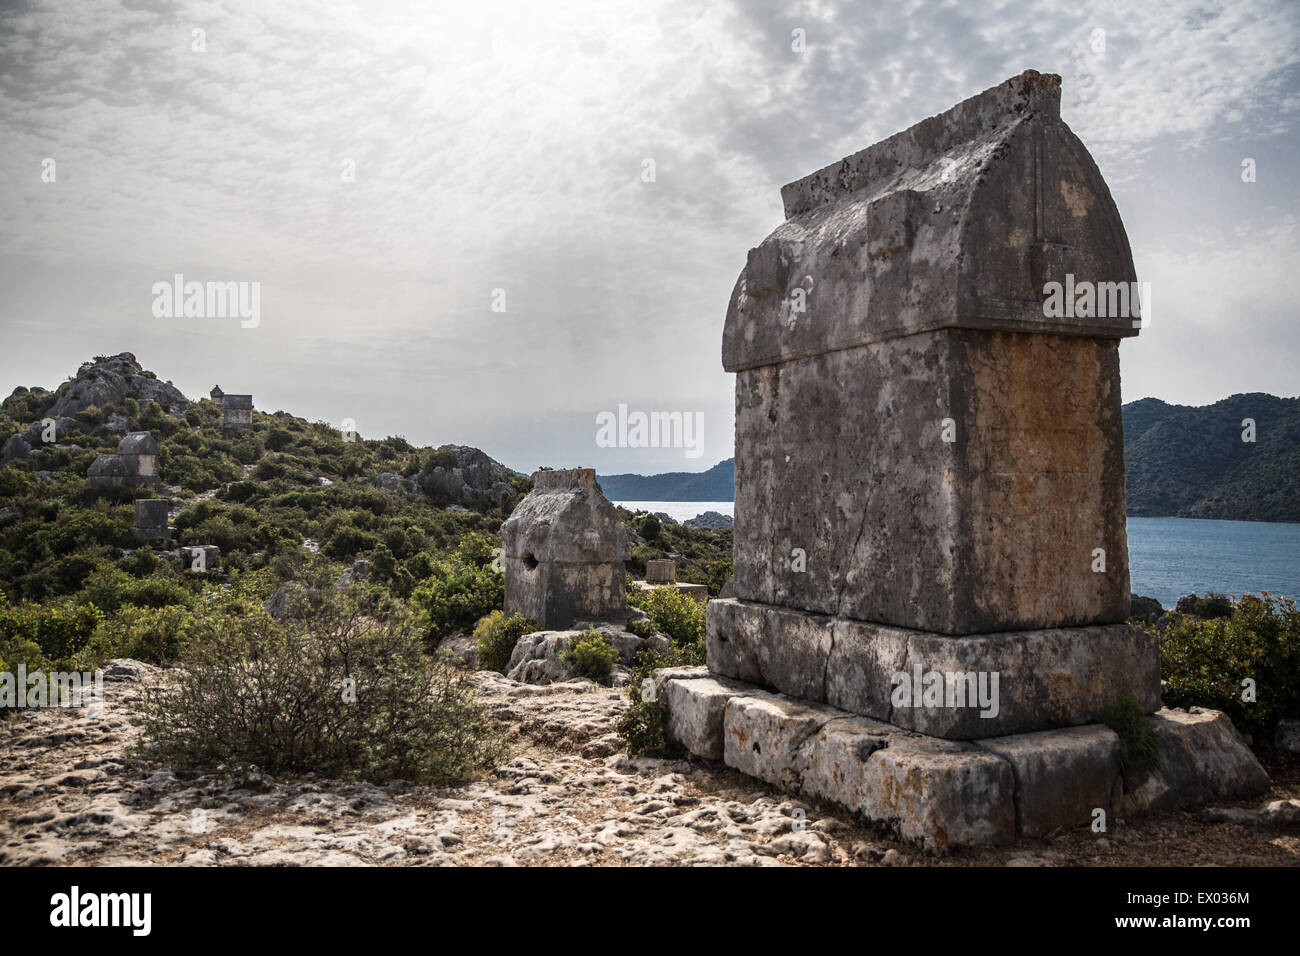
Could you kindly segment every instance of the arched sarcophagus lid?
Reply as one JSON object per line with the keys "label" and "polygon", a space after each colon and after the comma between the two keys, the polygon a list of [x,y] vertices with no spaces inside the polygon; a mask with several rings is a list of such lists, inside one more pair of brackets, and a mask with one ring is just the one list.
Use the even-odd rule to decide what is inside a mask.
{"label": "arched sarcophagus lid", "polygon": [[[730,300],[723,337],[723,365],[728,372],[749,369],[941,328],[1042,332],[1118,338],[1137,334],[1138,304],[1127,300],[1136,279],[1129,242],[1111,195],[1088,151],[1060,117],[1060,77],[1028,71],[781,189],[787,220],[751,252]],[[1121,290],[1116,287],[1110,315],[1045,316],[1045,284],[1068,281],[1121,285],[1128,308],[1113,308]]]}

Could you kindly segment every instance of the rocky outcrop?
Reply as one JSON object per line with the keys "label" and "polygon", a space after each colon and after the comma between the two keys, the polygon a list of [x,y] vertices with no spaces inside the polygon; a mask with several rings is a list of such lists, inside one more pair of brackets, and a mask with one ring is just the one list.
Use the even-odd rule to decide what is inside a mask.
{"label": "rocky outcrop", "polygon": [[532,684],[549,684],[573,680],[578,674],[565,658],[571,642],[591,630],[596,630],[607,638],[618,654],[618,666],[630,669],[636,662],[637,653],[644,648],[653,653],[667,653],[672,647],[671,638],[659,633],[645,639],[616,625],[593,622],[579,622],[575,629],[540,631],[525,635],[519,639],[507,667],[507,676],[512,680]]}
{"label": "rocky outcrop", "polygon": [[0,448],[0,465],[7,464],[12,461],[19,460],[28,460],[31,456],[32,448],[22,435],[14,434],[9,437]]}
{"label": "rocky outcrop", "polygon": [[502,494],[513,490],[511,480],[515,473],[479,449],[470,446],[446,445],[436,450],[434,467],[417,473],[415,484],[431,498],[440,503],[461,503],[486,500],[497,501]]}
{"label": "rocky outcrop", "polygon": [[710,510],[684,522],[685,526],[696,529],[719,530],[729,530],[733,528],[734,520],[731,516]]}
{"label": "rocky outcrop", "polygon": [[1157,599],[1132,594],[1130,601],[1130,619],[1139,620],[1148,625],[1156,625],[1163,617],[1166,611]]}
{"label": "rocky outcrop", "polygon": [[101,407],[119,404],[128,397],[136,399],[142,409],[148,403],[156,403],[165,411],[173,415],[183,414],[192,404],[174,385],[160,381],[144,370],[131,352],[124,352],[114,356],[83,364],[71,381],[60,387],[57,400],[46,413],[47,417],[71,416],[92,406]]}

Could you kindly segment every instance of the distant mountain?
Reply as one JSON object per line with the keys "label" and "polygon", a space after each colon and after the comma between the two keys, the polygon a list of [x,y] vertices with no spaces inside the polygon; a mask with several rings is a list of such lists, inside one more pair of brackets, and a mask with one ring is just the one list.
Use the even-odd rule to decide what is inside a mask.
{"label": "distant mountain", "polygon": [[[1300,398],[1282,398],[1262,393],[1237,394],[1208,406],[1180,406],[1149,398],[1123,405],[1128,514],[1138,516],[1170,516],[1240,520],[1300,522]],[[626,474],[598,477],[606,496],[614,500],[659,501],[734,501],[734,457],[702,473],[670,473],[647,476]],[[1246,418],[1254,421],[1254,442],[1242,441]]]}
{"label": "distant mountain", "polygon": [[734,501],[735,475],[735,463],[732,457],[702,473],[677,472],[648,476],[629,474],[598,476],[598,481],[606,497],[612,500],[637,501]]}
{"label": "distant mountain", "polygon": [[[1300,522],[1300,398],[1282,398],[1262,393],[1236,394],[1213,404],[1201,407],[1172,405],[1156,399],[1143,399],[1123,406],[1128,514],[1140,516],[1170,516],[1240,520]],[[1242,441],[1246,418],[1254,422],[1254,442]]]}

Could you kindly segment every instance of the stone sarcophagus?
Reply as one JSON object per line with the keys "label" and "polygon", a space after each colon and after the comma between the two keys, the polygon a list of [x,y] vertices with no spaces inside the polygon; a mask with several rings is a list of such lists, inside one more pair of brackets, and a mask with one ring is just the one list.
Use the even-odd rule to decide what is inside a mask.
{"label": "stone sarcophagus", "polygon": [[623,621],[627,616],[625,563],[629,555],[628,535],[613,505],[606,499],[596,481],[594,469],[540,470],[533,475],[534,487],[501,527],[505,580],[504,610],[508,614],[521,613],[548,629],[562,629],[578,621]]}
{"label": "stone sarcophagus", "polygon": [[[968,739],[1087,723],[1122,695],[1153,711],[1159,706],[1158,654],[1155,639],[1125,624],[1129,600],[1118,344],[1141,326],[1134,267],[1122,221],[1094,161],[1059,116],[1060,78],[1028,72],[782,189],[787,219],[749,256],[727,309],[722,364],[736,375],[736,473],[734,597],[709,603],[709,670],[940,737]],[[999,707],[899,707],[897,674],[997,674]]]}

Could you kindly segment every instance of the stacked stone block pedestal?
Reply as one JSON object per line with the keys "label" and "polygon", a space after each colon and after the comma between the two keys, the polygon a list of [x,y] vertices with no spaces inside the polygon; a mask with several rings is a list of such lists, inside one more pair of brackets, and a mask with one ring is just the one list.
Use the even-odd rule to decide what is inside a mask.
{"label": "stacked stone block pedestal", "polygon": [[[732,596],[708,604],[707,669],[658,673],[671,735],[692,751],[785,789],[833,802],[935,850],[1038,835],[1191,799],[1247,793],[1268,781],[1223,714],[1160,711],[1159,651],[1155,638],[1130,624],[1118,342],[1141,326],[1139,289],[1122,221],[1094,161],[1059,116],[1060,79],[1029,71],[782,189],[787,220],[750,254],[730,301],[723,337],[723,367],[736,374],[736,491]],[[1152,715],[1168,768],[1123,788],[1119,738],[1100,718],[1120,701]],[[1051,286],[1092,291],[1091,305],[1053,309],[1047,297]]]}

